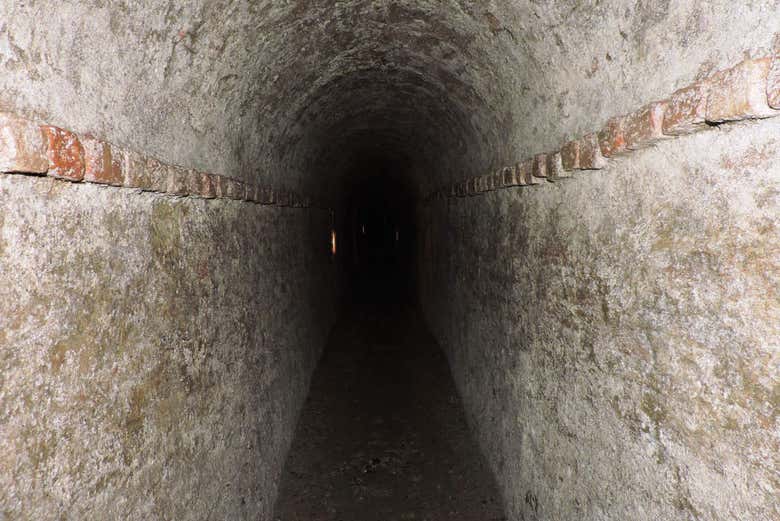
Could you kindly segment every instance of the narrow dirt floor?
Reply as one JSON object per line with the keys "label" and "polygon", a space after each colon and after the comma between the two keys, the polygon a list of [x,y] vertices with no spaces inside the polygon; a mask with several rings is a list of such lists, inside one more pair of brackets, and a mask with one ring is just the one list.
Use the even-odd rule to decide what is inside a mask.
{"label": "narrow dirt floor", "polygon": [[334,330],[321,363],[314,375],[309,397],[304,407],[282,479],[276,510],[276,521],[350,521],[437,520],[495,521],[504,520],[495,483],[471,435],[443,353],[436,344],[413,309],[398,310],[378,309],[368,306],[348,314]]}

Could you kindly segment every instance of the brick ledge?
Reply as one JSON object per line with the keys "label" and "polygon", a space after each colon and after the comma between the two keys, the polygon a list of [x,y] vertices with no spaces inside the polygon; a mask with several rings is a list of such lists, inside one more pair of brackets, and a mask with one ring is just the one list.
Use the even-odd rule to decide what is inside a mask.
{"label": "brick ledge", "polygon": [[611,160],[651,146],[658,142],[735,121],[769,118],[780,115],[780,38],[777,38],[772,56],[744,60],[731,68],[713,74],[673,93],[666,99],[650,103],[629,114],[610,118],[600,130],[566,142],[557,150],[532,156],[484,175],[469,178],[428,193],[421,202],[426,205],[438,200],[473,196],[504,188],[533,186],[570,178],[575,171],[599,170],[605,168]]}
{"label": "brick ledge", "polygon": [[208,199],[228,199],[258,204],[286,207],[329,209],[310,197],[291,190],[246,182],[235,178],[164,163],[154,158],[112,144],[89,135],[80,135],[65,129],[48,125],[40,125],[12,113],[0,113],[0,173],[11,174],[41,175],[72,183],[91,183],[158,193],[180,197],[194,197]]}

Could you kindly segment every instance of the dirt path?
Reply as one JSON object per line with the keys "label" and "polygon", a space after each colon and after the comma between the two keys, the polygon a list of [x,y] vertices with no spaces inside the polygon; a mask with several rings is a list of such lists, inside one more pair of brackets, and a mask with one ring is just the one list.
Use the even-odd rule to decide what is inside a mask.
{"label": "dirt path", "polygon": [[314,375],[310,395],[305,405],[281,482],[281,489],[276,508],[276,521],[350,521],[437,520],[491,521],[504,519],[494,481],[471,436],[443,354],[413,312],[374,312],[363,310],[351,314],[336,327],[322,361]]}

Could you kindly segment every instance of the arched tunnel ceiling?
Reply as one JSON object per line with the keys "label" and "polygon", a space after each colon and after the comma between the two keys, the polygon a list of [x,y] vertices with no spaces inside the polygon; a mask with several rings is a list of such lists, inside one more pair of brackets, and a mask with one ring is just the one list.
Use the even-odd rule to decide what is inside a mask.
{"label": "arched tunnel ceiling", "polygon": [[[490,28],[496,16],[488,6],[472,2],[336,0],[302,1],[201,1],[153,2],[50,2],[11,6],[12,19],[41,21],[24,27],[5,27],[5,48],[24,48],[22,60],[47,82],[46,99],[29,100],[42,118],[150,151],[173,161],[291,187],[332,195],[343,187],[343,176],[368,152],[397,159],[416,188],[434,186],[484,166],[496,155],[495,144],[512,126],[511,112],[503,110],[507,82],[496,75],[506,59],[502,36]],[[25,89],[14,90],[13,78],[7,78],[8,96],[1,96],[0,105],[15,103],[27,95]],[[78,112],[82,122],[57,121],[57,114]],[[47,16],[46,10],[59,12],[57,17]]]}
{"label": "arched tunnel ceiling", "polygon": [[[35,118],[153,154],[166,161],[325,196],[337,194],[367,157],[386,158],[417,193],[558,145],[566,135],[592,131],[608,117],[632,109],[689,82],[697,73],[734,64],[746,52],[761,51],[751,35],[771,33],[775,13],[771,3],[709,2],[625,2],[621,0],[558,1],[496,0],[487,2],[423,0],[183,0],[173,1],[37,0],[33,2],[0,1],[0,62],[0,107],[21,111]],[[703,29],[710,19],[729,19],[733,29],[728,40]]]}
{"label": "arched tunnel ceiling", "polygon": [[484,52],[492,47],[484,42],[486,10],[470,2],[321,2],[267,19],[267,24],[281,28],[288,40],[272,44],[273,52],[292,65],[281,73],[278,83],[296,86],[276,94],[276,109],[269,114],[272,126],[280,132],[270,138],[273,163],[287,165],[295,171],[312,174],[312,181],[327,179],[330,187],[339,190],[344,174],[355,171],[351,166],[366,150],[404,158],[414,187],[427,188],[484,167],[494,152],[487,148],[511,127],[511,119],[497,110],[504,87],[496,78],[498,53]]}

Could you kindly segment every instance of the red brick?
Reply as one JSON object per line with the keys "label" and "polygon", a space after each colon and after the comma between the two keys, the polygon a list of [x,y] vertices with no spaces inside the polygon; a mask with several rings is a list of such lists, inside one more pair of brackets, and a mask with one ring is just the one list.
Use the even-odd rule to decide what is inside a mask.
{"label": "red brick", "polygon": [[601,153],[596,134],[594,133],[590,133],[579,139],[579,155],[580,169],[585,170],[603,169],[606,165],[606,161]]}
{"label": "red brick", "polygon": [[184,186],[186,195],[199,197],[202,189],[201,184],[201,173],[193,169],[182,169],[181,177],[184,179]]}
{"label": "red brick", "polygon": [[200,172],[200,179],[201,177],[199,196],[208,199],[212,199],[216,197],[216,182],[213,174],[202,172]]}
{"label": "red brick", "polygon": [[188,195],[188,170],[178,166],[168,165],[168,174],[166,180],[166,187],[165,192],[168,194],[178,196],[184,196]]}
{"label": "red brick", "polygon": [[542,153],[534,156],[533,160],[532,175],[538,178],[547,178],[547,154]]}
{"label": "red brick", "polygon": [[119,156],[122,163],[123,179],[123,186],[130,188],[135,188],[145,190],[150,189],[150,175],[145,158],[136,152],[128,150],[119,150],[114,148],[112,152],[112,157]]}
{"label": "red brick", "polygon": [[233,190],[234,199],[239,201],[246,200],[247,193],[246,188],[246,184],[243,180],[233,179],[232,181],[233,187],[232,192]]}
{"label": "red brick", "polygon": [[270,205],[274,204],[275,199],[274,196],[274,192],[271,187],[265,186],[260,187],[258,201],[261,204]]}
{"label": "red brick", "polygon": [[247,200],[253,202],[258,203],[260,199],[260,188],[257,184],[253,183],[247,183]]}
{"label": "red brick", "polygon": [[626,116],[623,123],[623,133],[627,150],[635,150],[647,147],[663,139],[670,139],[663,132],[663,125],[664,115],[668,102],[662,101],[648,104],[637,111]]}
{"label": "red brick", "polygon": [[494,189],[499,189],[503,187],[503,168],[501,168],[492,174],[493,179],[494,179],[493,183]]}
{"label": "red brick", "polygon": [[533,176],[534,159],[527,159],[527,160],[517,163],[515,167],[518,184],[522,186],[526,186],[540,184],[544,181]]}
{"label": "red brick", "polygon": [[556,181],[560,179],[571,177],[571,174],[563,169],[562,164],[562,157],[560,152],[556,152],[547,154],[546,171],[548,181]]}
{"label": "red brick", "polygon": [[228,183],[228,179],[224,176],[216,174],[210,174],[213,182],[215,193],[215,198],[227,198]]}
{"label": "red brick", "polygon": [[662,130],[665,135],[681,135],[691,133],[706,127],[706,114],[708,81],[702,81],[677,91],[670,96],[664,115]]}
{"label": "red brick", "polygon": [[579,142],[575,140],[572,140],[563,145],[560,152],[561,153],[562,165],[563,169],[569,171],[574,170],[578,170],[580,167],[579,152],[580,154],[579,146]]}
{"label": "red brick", "polygon": [[626,144],[623,133],[623,116],[618,116],[609,119],[603,128],[597,133],[599,145],[601,153],[604,157],[609,158],[619,155],[626,151]]}
{"label": "red brick", "polygon": [[237,200],[243,200],[246,194],[245,190],[245,186],[243,182],[235,178],[223,177],[224,188],[224,192],[223,196],[230,199]]}
{"label": "red brick", "polygon": [[467,195],[472,196],[477,194],[478,193],[477,186],[478,178],[471,178],[466,181],[466,189]]}
{"label": "red brick", "polygon": [[485,185],[485,191],[487,192],[495,190],[495,179],[493,175],[493,173],[488,173],[483,176]]}
{"label": "red brick", "polygon": [[706,121],[715,123],[745,119],[772,117],[780,113],[769,106],[767,96],[767,80],[771,62],[769,57],[759,59],[748,59],[729,69],[716,74],[711,78],[706,113]]}
{"label": "red brick", "polygon": [[504,167],[502,170],[502,186],[507,187],[516,186],[520,184],[517,179],[517,174],[515,165],[508,167]]}
{"label": "red brick", "polygon": [[121,149],[109,145],[111,152],[111,179],[110,184],[113,186],[123,186],[125,174],[123,168],[123,159]]}
{"label": "red brick", "polygon": [[49,160],[47,156],[47,141],[40,127],[26,120],[13,115],[0,113],[0,172],[46,173],[49,167]]}
{"label": "red brick", "polygon": [[168,171],[168,165],[165,164],[154,158],[147,158],[146,163],[146,171],[148,178],[148,182],[147,186],[142,187],[143,190],[164,193],[167,189],[169,172]]}
{"label": "red brick", "polygon": [[244,201],[251,202],[255,199],[256,186],[254,183],[244,182],[245,191],[244,192]]}
{"label": "red brick", "polygon": [[780,109],[780,34],[776,39],[773,53],[767,79],[767,92],[768,104],[775,109]]}
{"label": "red brick", "polygon": [[101,184],[108,184],[116,186],[121,186],[123,182],[121,168],[121,161],[114,161],[112,156],[110,144],[90,136],[84,136],[81,140],[84,150],[85,164],[84,181]]}
{"label": "red brick", "polygon": [[47,154],[49,163],[48,176],[75,181],[81,181],[84,176],[85,167],[84,158],[84,150],[76,134],[54,126],[40,126],[47,143]]}

